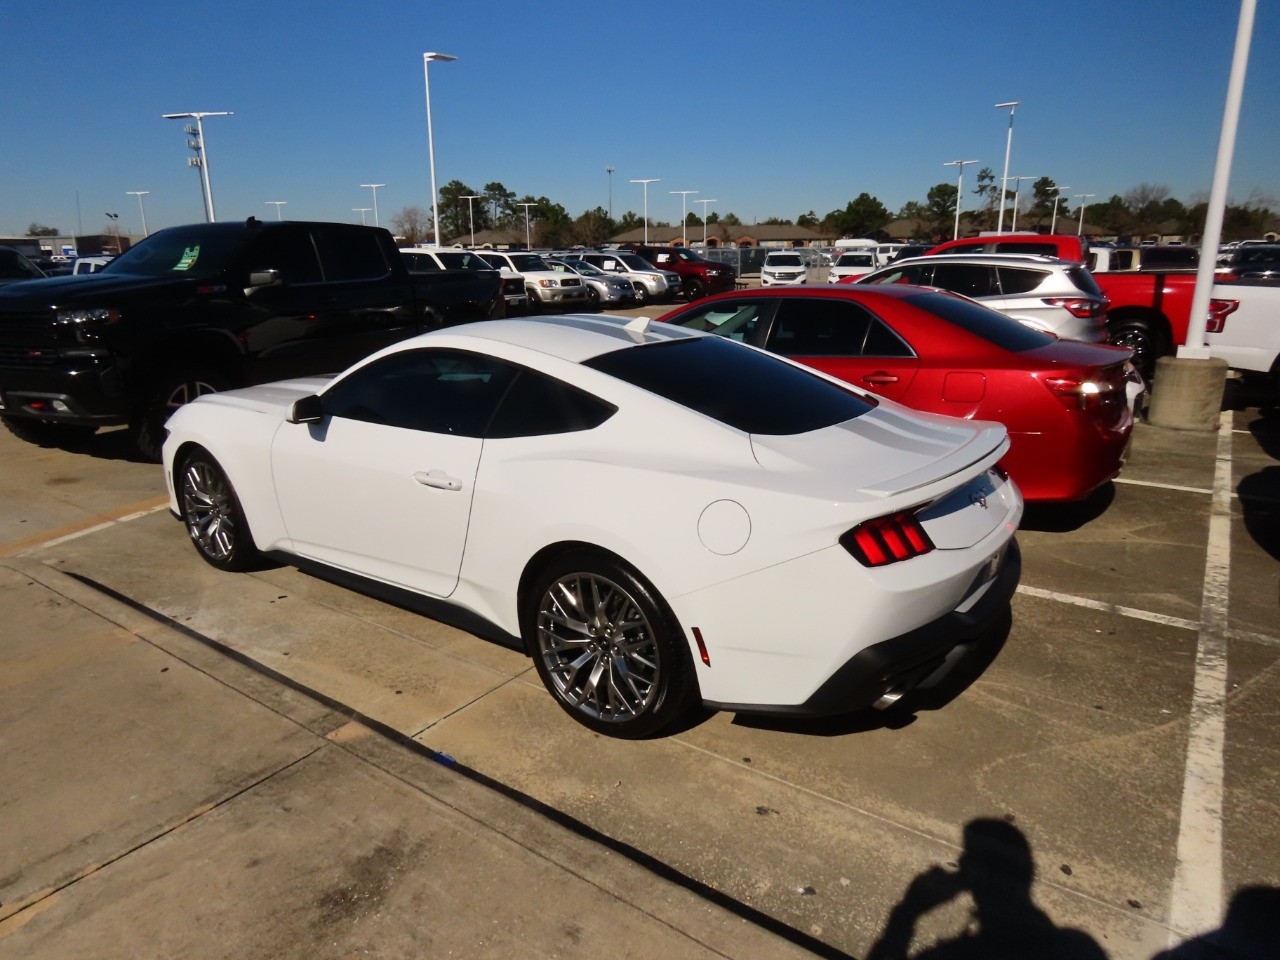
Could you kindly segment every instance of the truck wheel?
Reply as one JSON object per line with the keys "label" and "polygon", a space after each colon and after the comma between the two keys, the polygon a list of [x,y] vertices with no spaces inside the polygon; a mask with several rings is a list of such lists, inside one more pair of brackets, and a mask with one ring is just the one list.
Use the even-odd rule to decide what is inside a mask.
{"label": "truck wheel", "polygon": [[151,393],[135,424],[135,448],[142,457],[149,462],[160,462],[163,444],[166,434],[164,426],[171,415],[181,406],[203,395],[224,390],[229,387],[229,380],[215,371],[188,371],[173,375],[162,381]]}
{"label": "truck wheel", "polygon": [[1133,362],[1138,371],[1149,384],[1153,380],[1157,358],[1165,354],[1164,346],[1159,331],[1146,319],[1132,318],[1113,322],[1108,327],[1108,339],[1112,344],[1130,348],[1134,351]]}
{"label": "truck wheel", "polygon": [[707,288],[705,282],[698,278],[691,278],[685,281],[683,293],[684,292],[687,301],[692,302],[706,296],[707,292]]}
{"label": "truck wheel", "polygon": [[15,436],[24,441],[38,445],[55,447],[75,444],[85,441],[96,432],[96,427],[84,425],[59,423],[18,417],[3,416],[3,421],[6,428]]}

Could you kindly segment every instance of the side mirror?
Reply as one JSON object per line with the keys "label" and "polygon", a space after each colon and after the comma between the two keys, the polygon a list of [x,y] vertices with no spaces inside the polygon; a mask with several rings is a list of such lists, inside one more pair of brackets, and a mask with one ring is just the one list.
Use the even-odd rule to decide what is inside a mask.
{"label": "side mirror", "polygon": [[322,399],[317,395],[308,395],[294,402],[286,419],[290,423],[319,423],[323,418],[324,412]]}
{"label": "side mirror", "polygon": [[249,274],[249,289],[256,289],[269,286],[274,286],[282,284],[279,270],[275,269],[265,269],[267,270],[254,271]]}

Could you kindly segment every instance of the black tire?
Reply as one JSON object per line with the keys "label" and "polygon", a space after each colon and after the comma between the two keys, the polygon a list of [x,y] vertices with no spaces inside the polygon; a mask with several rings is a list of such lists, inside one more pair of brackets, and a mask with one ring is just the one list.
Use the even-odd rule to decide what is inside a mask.
{"label": "black tire", "polygon": [[218,462],[204,448],[195,448],[174,470],[174,485],[178,500],[181,519],[198,554],[209,564],[223,571],[241,571],[260,563],[261,556],[254,546],[249,526],[242,507],[229,480]]}
{"label": "black tire", "polygon": [[586,290],[587,296],[587,308],[593,311],[601,310],[601,298],[599,292],[593,287],[588,285]]}
{"label": "black tire", "polygon": [[542,304],[540,299],[531,289],[527,289],[527,303],[526,310],[527,314],[532,315],[540,313]]}
{"label": "black tire", "polygon": [[681,718],[700,701],[689,647],[678,624],[659,594],[630,567],[605,555],[583,549],[560,555],[538,574],[522,601],[522,633],[539,675],[557,703],[575,720],[599,734],[625,739],[650,737]]}
{"label": "black tire", "polygon": [[1108,324],[1108,339],[1110,343],[1132,349],[1134,353],[1133,363],[1148,385],[1154,379],[1156,360],[1167,352],[1162,334],[1151,321],[1141,318],[1130,318],[1113,321]]}
{"label": "black tire", "polygon": [[24,441],[41,446],[50,447],[72,446],[84,442],[94,435],[97,428],[93,426],[61,423],[19,417],[3,416],[4,425],[14,436]]}
{"label": "black tire", "polygon": [[684,283],[683,291],[687,301],[692,302],[707,296],[707,287],[704,281],[696,277],[687,279]]}
{"label": "black tire", "polygon": [[230,384],[226,377],[214,371],[191,370],[172,375],[161,381],[150,393],[133,426],[135,431],[135,447],[141,457],[150,462],[160,462],[165,433],[165,423],[176,409],[199,396],[228,389]]}

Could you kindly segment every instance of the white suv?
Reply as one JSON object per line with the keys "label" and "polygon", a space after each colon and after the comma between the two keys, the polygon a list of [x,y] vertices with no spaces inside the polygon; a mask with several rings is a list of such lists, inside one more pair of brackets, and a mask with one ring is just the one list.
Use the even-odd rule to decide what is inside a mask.
{"label": "white suv", "polygon": [[496,268],[505,268],[516,272],[523,278],[526,292],[529,298],[528,307],[532,312],[549,305],[580,307],[586,306],[588,302],[587,288],[583,278],[575,274],[554,271],[538,254],[523,252],[485,251],[479,251],[482,257]]}
{"label": "white suv", "polygon": [[809,282],[809,265],[804,254],[798,250],[768,251],[761,268],[761,285],[765,287],[776,285],[797,285]]}
{"label": "white suv", "polygon": [[456,248],[420,247],[400,248],[401,255],[410,273],[425,273],[453,269],[495,270],[500,274],[507,315],[511,316],[524,311],[529,303],[522,276],[508,269],[495,267],[475,252]]}
{"label": "white suv", "polygon": [[835,283],[847,277],[857,277],[873,272],[878,265],[877,260],[877,254],[871,249],[851,252],[842,253],[828,271],[827,283]]}

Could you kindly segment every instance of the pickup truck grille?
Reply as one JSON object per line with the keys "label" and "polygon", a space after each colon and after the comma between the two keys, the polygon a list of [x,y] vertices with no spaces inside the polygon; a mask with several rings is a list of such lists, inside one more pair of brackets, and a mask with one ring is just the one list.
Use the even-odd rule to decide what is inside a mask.
{"label": "pickup truck grille", "polygon": [[55,348],[13,347],[0,344],[0,367],[20,367],[27,368],[52,366],[57,360],[58,352]]}
{"label": "pickup truck grille", "polygon": [[56,359],[60,338],[51,313],[0,313],[0,366],[15,367],[47,366],[52,364]]}
{"label": "pickup truck grille", "polygon": [[503,279],[503,291],[505,296],[522,296],[526,293],[522,279],[518,277],[507,277]]}

